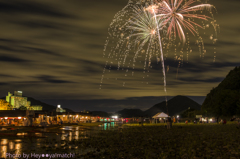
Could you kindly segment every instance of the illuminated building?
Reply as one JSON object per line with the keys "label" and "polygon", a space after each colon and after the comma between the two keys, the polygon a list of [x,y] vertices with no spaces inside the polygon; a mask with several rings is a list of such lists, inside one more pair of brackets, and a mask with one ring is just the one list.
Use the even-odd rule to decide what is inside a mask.
{"label": "illuminated building", "polygon": [[3,99],[0,99],[0,110],[12,110],[12,108],[11,104]]}
{"label": "illuminated building", "polygon": [[0,124],[7,125],[9,120],[11,121],[10,125],[21,126],[26,126],[24,123],[25,120],[29,121],[30,126],[33,118],[35,123],[32,124],[36,126],[38,125],[42,122],[57,124],[61,121],[64,123],[71,123],[86,122],[99,121],[99,117],[94,117],[91,113],[87,111],[81,112],[66,112],[66,110],[60,107],[62,106],[58,104],[56,109],[51,111],[47,110],[42,110],[43,107],[40,105],[30,105],[31,101],[27,101],[27,97],[23,97],[22,95],[22,91],[14,91],[14,95],[9,92],[8,93],[6,97],[6,101],[2,99],[0,99]]}
{"label": "illuminated building", "polygon": [[8,93],[7,97],[6,95],[6,100],[12,107],[13,109],[17,108],[15,109],[28,110],[26,109],[35,110],[42,110],[42,106],[38,105],[31,106],[30,107],[31,103],[30,101],[27,101],[27,97],[23,97],[22,95],[22,91],[14,91],[14,95],[9,92]]}
{"label": "illuminated building", "polygon": [[27,101],[27,97],[22,97],[22,91],[14,91],[14,95],[13,95],[9,92],[8,91],[8,96],[6,96],[6,101],[10,103],[13,107],[13,109],[15,108],[19,109],[21,107],[26,107],[28,109],[30,106],[30,101]]}
{"label": "illuminated building", "polygon": [[57,105],[56,112],[66,112],[66,109],[65,111],[62,107],[61,109],[61,105]]}
{"label": "illuminated building", "polygon": [[[23,97],[22,95],[22,91],[14,91],[14,95],[9,92],[7,96],[6,97],[6,102],[4,99],[0,99],[0,124],[7,125],[12,124],[10,125],[21,126],[27,126],[24,122],[26,119],[28,122],[28,124],[32,125],[32,121],[34,120],[34,121],[33,125],[37,126],[38,125],[42,122],[57,124],[61,121],[65,123],[69,123],[88,122],[95,121],[99,120],[98,117],[93,117],[93,115],[87,111],[81,112],[66,112],[66,110],[60,107],[62,106],[58,104],[56,109],[51,111],[47,110],[42,110],[43,107],[40,105],[30,105],[31,101],[27,101],[27,97]],[[12,121],[9,123],[7,122]]]}
{"label": "illuminated building", "polygon": [[30,106],[31,111],[32,110],[36,110],[38,111],[42,110],[42,106],[40,105],[32,105],[34,106]]}

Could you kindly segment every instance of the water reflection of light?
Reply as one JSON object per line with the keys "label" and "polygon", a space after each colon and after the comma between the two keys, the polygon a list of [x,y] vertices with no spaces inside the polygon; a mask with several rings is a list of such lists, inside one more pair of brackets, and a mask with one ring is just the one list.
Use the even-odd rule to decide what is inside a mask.
{"label": "water reflection of light", "polygon": [[69,135],[69,141],[72,141],[72,132],[69,132],[68,137]]}
{"label": "water reflection of light", "polygon": [[26,133],[17,133],[17,135],[21,136],[26,135],[28,134]]}
{"label": "water reflection of light", "polygon": [[36,144],[37,142],[37,146],[40,146],[41,144],[41,139],[37,139]]}
{"label": "water reflection of light", "polygon": [[109,123],[104,123],[104,130],[107,130],[108,124]]}
{"label": "water reflection of light", "polygon": [[7,146],[1,146],[0,148],[1,152],[0,155],[1,153],[1,158],[5,158],[6,156],[7,150]]}
{"label": "water reflection of light", "polygon": [[67,130],[71,130],[71,132],[73,127],[71,126],[65,126],[65,128],[63,129]]}
{"label": "water reflection of light", "polygon": [[17,142],[21,142],[23,140],[17,139],[13,141]]}
{"label": "water reflection of light", "polygon": [[22,143],[16,143],[15,146],[15,154],[20,154],[22,146]]}
{"label": "water reflection of light", "polygon": [[115,122],[111,122],[109,123],[105,123],[102,125],[98,125],[101,127],[102,127],[103,130],[107,130],[115,126]]}
{"label": "water reflection of light", "polygon": [[58,148],[59,146],[60,145],[61,147],[61,144],[59,144],[56,143],[52,145],[52,148]]}
{"label": "water reflection of light", "polygon": [[12,141],[10,142],[9,143],[9,148],[11,151],[14,147],[14,142]]}
{"label": "water reflection of light", "polygon": [[76,134],[75,139],[78,140],[79,138],[79,131],[76,131],[75,134]]}
{"label": "water reflection of light", "polygon": [[61,140],[65,140],[65,136],[63,134],[61,137]]}
{"label": "water reflection of light", "polygon": [[[88,139],[90,138],[85,135],[87,135],[91,132],[94,131],[93,129],[89,130],[84,129],[86,128],[78,127],[74,127],[73,131],[72,132],[65,129],[65,131],[61,129],[57,129],[61,131],[57,131],[59,132],[65,132],[65,134],[60,134],[57,136],[56,137],[54,133],[48,134],[47,133],[47,137],[48,135],[47,142],[49,137],[49,143],[48,145],[53,148],[60,148],[62,149],[61,145],[62,145],[68,141],[72,141],[76,139],[76,140],[83,139]],[[6,153],[11,152],[15,149],[14,154],[22,154],[23,152],[25,153],[28,149],[29,151],[30,141],[31,140],[26,140],[26,138],[22,139],[19,139],[15,140],[15,139],[10,141],[7,139],[0,139],[0,144],[1,142],[0,148],[0,158],[4,158],[6,157]],[[47,139],[38,138],[35,138],[34,143],[31,143],[34,149],[38,149],[46,144],[45,143],[44,141]],[[105,130],[111,129],[114,124],[115,123],[105,123],[100,129]],[[74,149],[78,148],[77,146],[73,144],[70,148],[68,144],[64,147],[67,149],[69,148]],[[97,127],[96,130],[100,130]],[[69,127],[67,128],[71,128],[73,127]],[[79,129],[78,130],[78,131],[75,130]],[[3,157],[1,157],[2,154]],[[3,154],[4,152],[4,156]]]}
{"label": "water reflection of light", "polygon": [[21,143],[17,143],[16,145],[15,143],[15,149],[20,149],[21,147]]}
{"label": "water reflection of light", "polygon": [[2,139],[1,141],[1,145],[6,145],[8,143],[8,139]]}

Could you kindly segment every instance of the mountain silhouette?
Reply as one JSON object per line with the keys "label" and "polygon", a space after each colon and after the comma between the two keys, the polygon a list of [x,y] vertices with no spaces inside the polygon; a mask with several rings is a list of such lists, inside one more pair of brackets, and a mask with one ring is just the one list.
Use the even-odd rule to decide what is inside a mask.
{"label": "mountain silhouette", "polygon": [[93,116],[107,117],[110,117],[110,114],[106,112],[102,111],[89,111],[91,112]]}
{"label": "mountain silhouette", "polygon": [[239,66],[230,71],[224,80],[215,88],[214,88],[208,93],[206,98],[202,105],[202,110],[208,115],[212,115],[218,117],[223,116],[227,116],[240,115],[240,66]]}
{"label": "mountain silhouette", "polygon": [[[192,110],[199,110],[201,109],[201,105],[189,98],[185,96],[179,96],[181,95],[174,97],[167,102],[168,110],[170,116],[177,115],[178,115],[190,108]],[[151,117],[155,115],[160,112],[163,112],[167,114],[167,110],[166,103],[165,101],[157,104],[156,104],[150,108],[145,111],[143,111],[139,109],[124,109],[115,113],[119,114],[122,117],[127,118],[144,116],[147,117]]]}
{"label": "mountain silhouette", "polygon": [[168,106],[168,110],[169,116],[171,116],[179,114],[185,111],[190,108],[191,109],[200,110],[201,108],[201,106],[196,102],[189,98],[185,96],[181,96],[179,95],[175,97],[174,97],[167,102],[167,107],[165,101],[157,104],[145,111],[144,111],[143,115],[146,116],[152,117],[153,116],[160,112],[163,112],[167,114],[167,108]]}
{"label": "mountain silhouette", "polygon": [[119,115],[119,117],[127,118],[136,117],[142,116],[143,112],[142,110],[138,109],[125,109],[121,110],[115,113]]}
{"label": "mountain silhouette", "polygon": [[[55,110],[56,110],[56,106],[50,105],[42,102],[31,97],[27,97],[27,100],[31,102],[31,105],[41,105],[42,106],[42,110],[50,111]],[[74,112],[72,110],[67,108],[62,108],[66,110],[66,112]]]}

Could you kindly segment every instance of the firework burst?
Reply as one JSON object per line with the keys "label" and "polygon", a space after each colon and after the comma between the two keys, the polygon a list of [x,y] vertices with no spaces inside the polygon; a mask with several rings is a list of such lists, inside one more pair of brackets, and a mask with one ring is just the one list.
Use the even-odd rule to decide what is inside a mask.
{"label": "firework burst", "polygon": [[[151,60],[152,54],[148,52],[150,48],[153,48],[152,45],[157,45],[160,51],[160,56],[162,67],[164,86],[164,90],[167,95],[166,84],[166,80],[165,67],[164,63],[162,45],[160,31],[163,25],[161,23],[161,19],[157,19],[155,13],[156,6],[151,6],[151,9],[147,8],[135,8],[135,15],[130,21],[128,29],[135,31],[136,29],[137,33],[130,35],[131,37],[136,36],[137,36],[136,41],[142,40],[142,43],[141,43],[139,48],[136,53],[135,58],[138,53],[140,48],[141,49],[149,41],[146,53],[145,65],[146,67],[146,62],[148,54],[150,55],[149,56],[148,68],[151,64]],[[167,102],[167,97],[166,100]]]}
{"label": "firework burst", "polygon": [[[152,14],[148,12],[145,8],[141,7],[134,7],[134,13],[132,17],[128,22],[125,29],[130,30],[131,34],[126,38],[130,38],[131,40],[135,41],[135,44],[138,44],[137,50],[136,50],[134,58],[134,60],[135,62],[139,52],[139,50],[140,52],[147,43],[148,43],[146,54],[148,54],[150,49],[156,44],[155,41],[156,41],[158,37],[159,27],[157,26],[161,26],[160,22],[158,19],[157,21],[153,18]],[[150,53],[150,59],[152,55]]]}
{"label": "firework burst", "polygon": [[[109,29],[109,33],[110,37],[107,40],[104,49],[104,56],[108,50],[108,59],[116,59],[113,61],[107,61],[103,73],[105,72],[107,65],[109,65],[109,72],[111,69],[112,65],[114,65],[114,61],[117,61],[118,70],[123,69],[127,62],[127,68],[126,73],[130,70],[129,65],[131,62],[133,66],[132,68],[134,69],[138,58],[145,54],[145,59],[143,72],[145,73],[151,66],[151,61],[152,57],[156,56],[157,61],[160,62],[161,58],[159,56],[159,44],[158,46],[159,30],[163,28],[161,28],[160,19],[156,21],[153,15],[147,10],[143,7],[138,5],[128,5],[128,11],[120,11],[125,14],[118,14],[111,24]],[[125,21],[121,21],[119,17],[125,17]],[[132,57],[133,54],[133,58],[129,60],[129,64],[127,61],[127,58]],[[103,80],[103,76],[102,75],[101,84]],[[134,72],[132,70],[132,75]]]}
{"label": "firework burst", "polygon": [[[115,15],[115,17],[109,28],[109,36],[104,47],[104,53],[109,52],[107,59],[114,59],[111,61],[107,60],[103,73],[108,65],[109,73],[115,61],[117,61],[118,71],[122,66],[122,70],[126,70],[125,77],[130,68],[129,67],[131,62],[133,65],[133,71],[140,52],[145,55],[144,70],[145,74],[146,67],[151,68],[151,58],[156,54],[157,62],[161,61],[164,81],[164,91],[167,96],[166,85],[166,79],[164,61],[163,49],[167,48],[166,53],[174,43],[177,36],[184,44],[188,39],[187,50],[187,59],[189,52],[193,52],[189,45],[188,33],[185,34],[184,29],[198,36],[197,45],[199,46],[199,50],[204,50],[203,41],[198,32],[198,27],[201,28],[209,27],[209,24],[205,25],[195,22],[195,19],[205,21],[211,20],[211,23],[214,27],[216,33],[216,27],[211,10],[214,6],[207,4],[202,4],[194,5],[196,1],[194,0],[151,0],[151,4],[147,3],[143,4],[141,0],[135,0],[138,1],[135,5],[132,1],[125,8]],[[176,48],[175,44],[175,53],[176,59],[183,62],[183,46],[180,50],[181,55],[177,58]],[[203,10],[209,11],[212,17],[202,14]],[[128,61],[126,67],[125,65],[127,59],[132,53],[133,59]],[[215,40],[212,34],[210,39]],[[104,75],[103,75],[100,83],[102,83]],[[165,39],[170,39],[167,43]],[[180,61],[178,66],[180,66]],[[124,87],[125,82],[123,82]]]}
{"label": "firework burst", "polygon": [[202,28],[204,28],[196,22],[195,23],[193,19],[198,19],[206,21],[209,19],[213,19],[210,17],[205,15],[197,14],[196,12],[204,10],[212,11],[211,10],[213,7],[213,5],[207,4],[201,4],[193,6],[192,5],[197,1],[193,0],[184,1],[182,0],[162,0],[158,5],[156,12],[156,17],[163,21],[162,25],[168,25],[167,33],[170,39],[172,32],[175,38],[177,34],[181,41],[182,40],[184,44],[186,40],[184,30],[185,29],[189,30],[193,35],[198,34],[197,30],[196,30],[195,26]]}

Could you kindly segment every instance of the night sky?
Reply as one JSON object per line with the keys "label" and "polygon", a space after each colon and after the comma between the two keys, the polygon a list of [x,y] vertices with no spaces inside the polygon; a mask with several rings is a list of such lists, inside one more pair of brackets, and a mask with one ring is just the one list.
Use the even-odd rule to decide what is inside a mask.
{"label": "night sky", "polygon": [[[7,96],[7,92],[12,92],[16,90],[22,90],[24,96],[29,96],[47,103],[55,105],[60,104],[75,111],[88,110],[101,110],[109,112],[113,112],[126,108],[138,108],[145,110],[157,103],[164,100],[163,81],[163,76],[161,70],[161,65],[156,63],[153,57],[153,68],[150,70],[149,77],[143,79],[143,67],[139,66],[135,71],[135,75],[125,77],[125,71],[118,71],[113,68],[110,72],[106,71],[101,90],[99,87],[101,78],[105,64],[108,59],[103,57],[103,49],[105,41],[108,35],[108,28],[115,14],[128,4],[128,0],[73,0],[69,1],[63,0],[10,0],[0,0],[0,18],[1,22],[0,29],[0,87],[0,97]],[[228,72],[236,66],[240,66],[240,22],[239,18],[240,14],[240,0],[210,0],[209,3],[213,4],[217,9],[217,13],[215,13],[215,18],[220,27],[220,31],[217,37],[217,43],[213,45],[209,39],[210,35],[214,33],[213,29],[209,28],[203,36],[207,52],[204,58],[201,58],[198,50],[194,43],[197,37],[191,37],[191,41],[193,52],[189,55],[188,60],[185,59],[177,74],[178,63],[170,55],[165,61],[165,65],[170,67],[167,73],[167,95],[171,98],[172,96],[181,95],[189,96],[201,104],[209,91],[220,83],[224,79]],[[214,55],[214,48],[216,48],[216,61],[213,63]]]}

